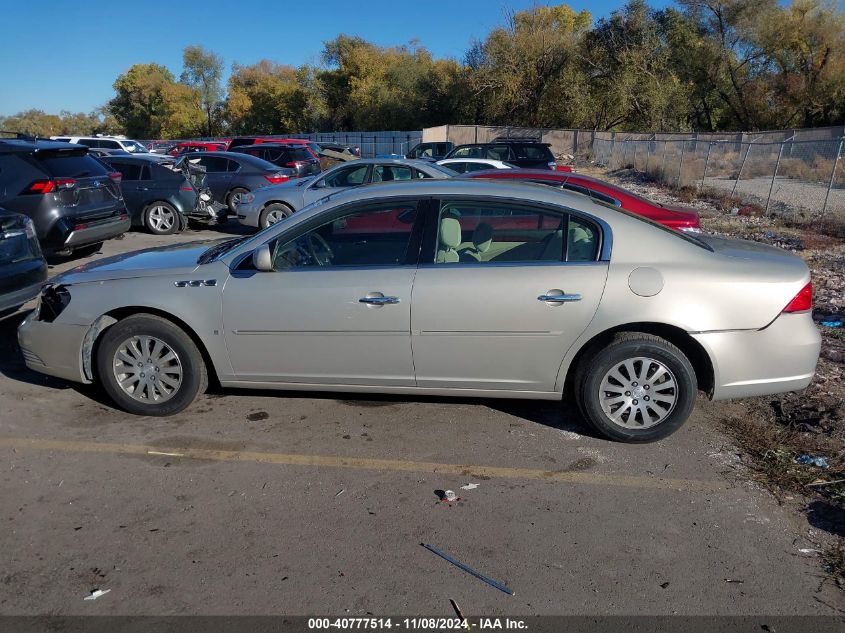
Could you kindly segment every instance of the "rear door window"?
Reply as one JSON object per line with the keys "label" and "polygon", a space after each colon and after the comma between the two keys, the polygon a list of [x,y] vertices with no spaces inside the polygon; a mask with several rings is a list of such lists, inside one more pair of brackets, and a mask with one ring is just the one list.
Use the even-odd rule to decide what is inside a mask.
{"label": "rear door window", "polygon": [[141,176],[142,166],[136,163],[130,163],[110,162],[112,168],[121,173],[122,175],[121,181],[136,181],[141,180]]}
{"label": "rear door window", "polygon": [[391,165],[377,165],[373,167],[372,182],[379,182],[401,180],[411,180],[412,176],[412,172],[411,167]]}
{"label": "rear door window", "polygon": [[487,158],[495,160],[506,161],[511,158],[511,149],[509,145],[492,145],[488,147],[486,159]]}
{"label": "rear door window", "polygon": [[228,159],[216,156],[202,156],[197,159],[200,164],[205,167],[208,173],[215,173],[226,172],[228,169],[228,163],[231,163]]}
{"label": "rear door window", "polygon": [[548,146],[537,144],[517,144],[513,146],[516,158],[521,159],[543,161],[554,162],[554,157]]}

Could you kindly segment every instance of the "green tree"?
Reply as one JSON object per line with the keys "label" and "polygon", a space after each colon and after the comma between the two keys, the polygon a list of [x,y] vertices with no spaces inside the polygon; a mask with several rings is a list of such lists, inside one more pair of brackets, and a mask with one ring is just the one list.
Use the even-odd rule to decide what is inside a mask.
{"label": "green tree", "polygon": [[184,69],[180,77],[181,82],[195,89],[199,92],[202,107],[206,115],[205,131],[207,136],[213,136],[221,132],[221,123],[223,92],[222,84],[223,66],[223,61],[220,56],[199,46],[188,46],[183,51],[183,63]]}
{"label": "green tree", "polygon": [[309,128],[310,114],[308,109],[309,99],[304,82],[306,77],[290,66],[277,64],[264,59],[256,64],[249,66],[234,65],[229,81],[229,90],[225,111],[232,133],[284,134],[300,132]]}
{"label": "green tree", "polygon": [[163,66],[154,63],[133,65],[113,83],[117,95],[108,103],[108,110],[129,136],[140,138],[170,138],[189,137],[195,135],[203,129],[205,114],[201,106],[201,99],[198,90],[175,81],[171,72]]}

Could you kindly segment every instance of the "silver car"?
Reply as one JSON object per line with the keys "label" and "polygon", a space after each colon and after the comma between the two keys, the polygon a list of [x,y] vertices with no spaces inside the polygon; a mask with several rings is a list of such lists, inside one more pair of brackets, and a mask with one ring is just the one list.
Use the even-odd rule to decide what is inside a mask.
{"label": "silver car", "polygon": [[60,275],[41,294],[38,307],[19,327],[19,342],[28,368],[75,382],[100,382],[119,407],[138,415],[170,415],[187,408],[211,378],[224,387],[544,399],[557,400],[572,392],[585,418],[607,437],[624,441],[652,441],[674,432],[689,417],[699,389],[714,399],[736,398],[803,389],[812,380],[821,338],[811,318],[812,289],[806,264],[788,252],[756,243],[685,235],[579,194],[533,184],[447,179],[358,187],[320,201],[255,235],[222,242],[193,242],[103,259]]}
{"label": "silver car", "polygon": [[377,182],[410,181],[421,179],[439,179],[457,176],[457,172],[428,161],[400,159],[362,159],[334,167],[318,177],[292,180],[276,186],[266,187],[241,196],[234,209],[241,224],[263,229],[320,199],[351,187]]}

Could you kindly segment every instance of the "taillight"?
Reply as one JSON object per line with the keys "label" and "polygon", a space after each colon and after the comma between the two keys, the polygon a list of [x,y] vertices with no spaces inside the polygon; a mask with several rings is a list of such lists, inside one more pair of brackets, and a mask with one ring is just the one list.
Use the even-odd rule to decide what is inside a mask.
{"label": "taillight", "polygon": [[304,167],[308,165],[308,162],[304,161],[292,161],[284,164],[285,167],[294,168]]}
{"label": "taillight", "polygon": [[189,192],[195,191],[194,190],[194,188],[192,186],[188,185],[189,186],[184,186],[180,187],[180,191]]}
{"label": "taillight", "polygon": [[813,293],[812,282],[809,282],[801,289],[783,310],[784,313],[804,312],[812,309],[812,299]]}
{"label": "taillight", "polygon": [[72,178],[64,178],[60,179],[52,179],[38,180],[32,183],[22,194],[45,194],[61,189],[65,190],[73,188],[76,184],[76,180]]}
{"label": "taillight", "polygon": [[122,177],[122,173],[118,171],[113,171],[115,172],[110,172],[109,171],[108,176],[111,180],[117,184],[121,183]]}
{"label": "taillight", "polygon": [[285,182],[289,180],[289,176],[281,173],[274,174],[264,174],[265,179],[269,181],[272,184],[277,184]]}

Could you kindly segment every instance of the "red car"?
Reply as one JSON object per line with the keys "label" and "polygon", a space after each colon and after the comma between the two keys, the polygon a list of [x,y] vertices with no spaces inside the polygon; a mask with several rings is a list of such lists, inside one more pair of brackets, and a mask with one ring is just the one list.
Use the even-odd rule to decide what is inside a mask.
{"label": "red car", "polygon": [[230,140],[226,149],[230,151],[235,147],[268,143],[280,143],[288,145],[304,145],[314,157],[319,159],[319,146],[313,141],[307,139],[291,138],[265,137],[260,137],[250,136],[248,137],[235,137]]}
{"label": "red car", "polygon": [[175,157],[188,153],[211,151],[225,151],[226,147],[226,144],[222,142],[213,142],[187,141],[187,142],[178,142],[175,147],[168,152],[168,154]]}
{"label": "red car", "polygon": [[672,207],[653,202],[615,185],[589,176],[559,171],[523,169],[498,169],[470,172],[460,177],[467,178],[512,179],[540,183],[582,193],[593,198],[645,217],[675,230],[696,232],[700,230],[700,220],[697,212],[680,207]]}

